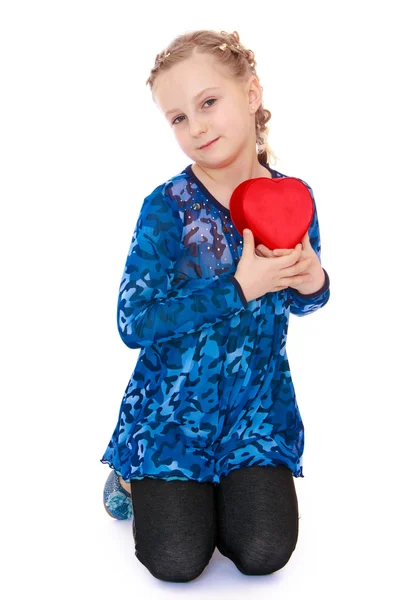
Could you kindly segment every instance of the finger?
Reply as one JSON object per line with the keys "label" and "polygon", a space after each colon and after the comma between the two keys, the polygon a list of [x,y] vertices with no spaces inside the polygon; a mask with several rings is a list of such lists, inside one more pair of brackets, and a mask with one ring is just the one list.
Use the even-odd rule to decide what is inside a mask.
{"label": "finger", "polygon": [[312,263],[312,259],[310,258],[305,258],[300,260],[292,267],[291,272],[292,270],[292,275],[300,275],[309,269],[310,269]]}
{"label": "finger", "polygon": [[260,244],[256,247],[260,252],[264,253],[271,252],[270,249],[262,244]]}
{"label": "finger", "polygon": [[280,279],[280,283],[283,284],[281,285],[286,284],[291,287],[295,288],[303,283],[309,282],[313,280],[312,276],[308,273],[304,273],[297,275],[288,277],[284,277]]}
{"label": "finger", "polygon": [[304,261],[302,261],[296,265],[296,270],[294,271],[294,275],[310,275],[309,270],[311,266],[310,262],[308,259]]}
{"label": "finger", "polygon": [[305,274],[311,266],[311,258],[307,258],[297,262],[297,263],[290,266],[282,269],[283,276],[288,277]]}
{"label": "finger", "polygon": [[278,262],[279,268],[282,269],[288,267],[297,263],[299,259],[299,254],[293,250],[288,250],[290,251],[286,254],[281,255],[283,256],[277,256],[275,257]]}
{"label": "finger", "polygon": [[[294,248],[290,249],[285,249],[286,251],[291,252],[297,252],[302,251],[302,243],[298,243]],[[282,251],[282,249],[279,249],[279,251]]]}
{"label": "finger", "polygon": [[297,244],[295,248],[291,249],[288,249],[287,253],[286,251],[286,255],[290,255],[291,253],[295,258],[296,256],[296,260],[299,260],[302,254],[302,244],[300,243],[298,244]]}
{"label": "finger", "polygon": [[275,256],[281,256],[286,255],[292,252],[292,250],[290,249],[275,249],[273,252]]}
{"label": "finger", "polygon": [[309,235],[308,231],[307,231],[304,236],[302,240],[302,243],[303,247],[308,247],[310,246],[310,242]]}
{"label": "finger", "polygon": [[255,251],[259,256],[271,258],[274,257],[273,252],[269,249],[265,247],[262,246],[262,247],[259,246]]}
{"label": "finger", "polygon": [[250,253],[255,251],[254,244],[254,239],[252,231],[249,229],[244,229],[243,232],[243,254],[245,251],[245,254]]}

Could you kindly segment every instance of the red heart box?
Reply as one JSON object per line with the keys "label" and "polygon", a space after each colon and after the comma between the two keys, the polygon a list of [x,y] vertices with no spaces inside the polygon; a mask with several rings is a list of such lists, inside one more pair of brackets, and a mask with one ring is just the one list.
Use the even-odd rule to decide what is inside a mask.
{"label": "red heart box", "polygon": [[243,236],[243,229],[247,228],[252,230],[254,236],[255,248],[261,243],[272,250],[279,248],[294,248],[304,237],[312,221],[314,209],[313,199],[307,186],[297,178],[289,177],[272,179],[261,177],[246,180],[236,187],[232,194],[229,205],[230,215],[238,232]]}

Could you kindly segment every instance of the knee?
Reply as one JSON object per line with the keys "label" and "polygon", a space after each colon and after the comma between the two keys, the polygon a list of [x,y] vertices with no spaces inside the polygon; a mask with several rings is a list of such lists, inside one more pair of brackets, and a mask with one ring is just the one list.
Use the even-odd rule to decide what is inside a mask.
{"label": "knee", "polygon": [[250,575],[268,575],[284,567],[288,562],[293,552],[294,548],[290,549],[281,548],[276,550],[270,550],[266,552],[261,551],[252,553],[243,551],[236,555],[234,561],[236,566],[243,574]]}
{"label": "knee", "polygon": [[136,553],[137,558],[142,562],[153,576],[160,580],[170,582],[188,582],[193,580],[200,576],[209,562],[211,557],[206,560],[193,557],[187,557],[183,556],[177,557],[172,556],[168,557],[158,557],[157,561],[147,561],[143,559],[139,553]]}

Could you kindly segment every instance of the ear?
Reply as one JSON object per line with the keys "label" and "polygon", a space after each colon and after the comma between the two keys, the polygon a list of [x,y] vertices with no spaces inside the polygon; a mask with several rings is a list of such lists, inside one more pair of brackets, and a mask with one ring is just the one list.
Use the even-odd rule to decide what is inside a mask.
{"label": "ear", "polygon": [[248,100],[250,113],[254,114],[262,103],[263,99],[262,94],[262,88],[258,79],[256,76],[252,75],[249,78],[246,84],[246,93]]}

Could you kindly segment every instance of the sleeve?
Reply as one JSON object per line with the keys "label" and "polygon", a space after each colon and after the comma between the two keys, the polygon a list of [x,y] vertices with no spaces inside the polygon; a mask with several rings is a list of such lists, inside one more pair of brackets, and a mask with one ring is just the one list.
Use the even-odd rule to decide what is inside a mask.
{"label": "sleeve", "polygon": [[[330,283],[329,276],[326,270],[322,267],[325,274],[325,280],[322,287],[312,294],[302,294],[293,288],[288,287],[290,302],[290,313],[300,316],[305,316],[323,307],[328,302],[330,295]],[[321,264],[321,243],[318,216],[315,199],[312,189],[304,182],[308,188],[312,196],[314,207],[314,212],[312,220],[308,230],[309,237],[311,245],[318,257]]]}
{"label": "sleeve", "polygon": [[243,311],[248,305],[241,286],[232,274],[224,274],[206,279],[189,279],[179,291],[171,287],[175,264],[179,256],[183,224],[178,209],[169,196],[160,185],[143,202],[133,235],[123,273],[118,295],[117,318],[118,332],[124,343],[131,349],[137,349],[168,340],[181,337],[210,326]]}

